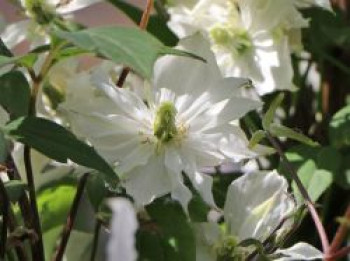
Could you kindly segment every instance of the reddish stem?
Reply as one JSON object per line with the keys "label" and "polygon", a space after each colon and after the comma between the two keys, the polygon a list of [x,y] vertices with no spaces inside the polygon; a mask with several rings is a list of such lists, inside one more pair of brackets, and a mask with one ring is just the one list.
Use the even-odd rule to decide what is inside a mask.
{"label": "reddish stem", "polygon": [[69,238],[76,218],[80,202],[83,195],[84,189],[89,175],[87,172],[80,180],[78,185],[76,194],[71,208],[69,214],[67,218],[66,224],[63,230],[61,241],[54,256],[53,261],[61,261],[63,257]]}
{"label": "reddish stem", "polygon": [[290,174],[292,178],[295,182],[298,188],[306,203],[306,205],[310,213],[315,225],[320,238],[324,254],[329,254],[329,241],[324,227],[312,201],[307,191],[303,185],[293,166],[291,164],[285,155],[278,141],[267,131],[266,136],[272,145],[276,150],[282,160],[282,162]]}
{"label": "reddish stem", "polygon": [[[147,27],[152,9],[154,2],[154,0],[147,0],[147,4],[140,21],[139,26],[140,29],[145,30]],[[122,88],[128,75],[130,71],[130,68],[128,67],[124,67],[118,80],[116,85],[120,88]]]}
{"label": "reddish stem", "polygon": [[[341,246],[346,236],[349,229],[348,226],[349,225],[345,223],[340,225],[330,246],[328,254],[329,258],[327,258],[327,261],[333,261],[337,259],[334,257],[334,253],[337,254],[344,250],[337,251]],[[349,204],[344,215],[344,217],[346,220],[350,220],[350,204]]]}

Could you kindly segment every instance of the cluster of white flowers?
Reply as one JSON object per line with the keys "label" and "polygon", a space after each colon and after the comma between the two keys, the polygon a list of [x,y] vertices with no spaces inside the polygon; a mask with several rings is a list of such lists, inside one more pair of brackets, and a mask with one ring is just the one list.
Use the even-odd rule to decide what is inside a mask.
{"label": "cluster of white flowers", "polygon": [[301,28],[308,26],[308,21],[302,17],[298,9],[317,5],[330,10],[330,4],[328,0],[320,1],[282,0],[173,0],[168,3],[170,16],[169,27],[181,38],[199,31],[211,42],[211,46],[221,70],[226,77],[244,77],[252,79],[257,92],[260,96],[275,90],[292,89],[293,72],[290,55],[294,51],[301,49]]}
{"label": "cluster of white flowers", "polygon": [[[187,178],[209,206],[218,211],[212,192],[213,178],[202,172],[203,168],[217,166],[226,162],[236,162],[254,157],[266,149],[259,145],[255,151],[249,150],[247,138],[236,122],[249,111],[262,107],[260,102],[242,96],[242,88],[250,85],[250,78],[260,96],[278,89],[291,89],[293,74],[290,52],[301,49],[300,29],[308,25],[308,21],[302,16],[298,9],[316,5],[330,9],[329,0],[174,0],[167,4],[170,15],[169,27],[181,38],[178,47],[204,58],[206,62],[185,57],[165,56],[156,62],[151,83],[132,75],[124,88],[117,88],[112,65],[100,65],[88,71],[76,72],[76,63],[69,63],[71,72],[66,65],[52,69],[47,78],[53,85],[57,84],[65,95],[65,99],[58,109],[76,135],[90,144],[114,167],[126,191],[134,200],[135,206],[121,199],[110,202],[114,215],[111,227],[112,236],[108,246],[109,260],[133,261],[138,257],[134,248],[137,225],[136,211],[168,193],[175,200],[180,202],[186,213],[193,192],[184,184]],[[247,239],[255,239],[263,244],[272,238],[278,238],[291,229],[291,217],[297,207],[288,190],[288,182],[276,172],[267,173],[257,172],[248,173],[232,182],[228,190],[221,223],[211,220],[205,223],[194,224],[196,236],[197,261],[232,260],[245,260],[257,250],[242,243]],[[44,42],[48,39],[44,27],[57,16],[61,16],[94,3],[99,0],[74,0],[61,5],[61,1],[22,0],[21,5],[29,19],[6,27],[0,38],[11,48],[23,40],[39,36],[34,42]],[[298,243],[289,249],[276,249],[270,257],[274,260],[312,260],[322,258],[322,253],[306,243]],[[8,118],[0,106],[0,125],[4,125]]]}

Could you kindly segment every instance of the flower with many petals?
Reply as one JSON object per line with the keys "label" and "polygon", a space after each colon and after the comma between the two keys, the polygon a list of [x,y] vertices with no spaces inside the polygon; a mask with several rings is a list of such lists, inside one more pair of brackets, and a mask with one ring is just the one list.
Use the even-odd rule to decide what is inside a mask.
{"label": "flower with many petals", "polygon": [[[295,203],[288,193],[288,182],[274,171],[268,173],[256,172],[248,173],[232,182],[228,190],[226,201],[224,207],[224,222],[220,224],[213,222],[196,224],[196,229],[197,261],[204,261],[231,260],[238,261],[242,261],[257,254],[255,244],[249,244],[249,240],[257,240],[264,244],[270,240],[275,239],[282,235],[291,228],[287,220],[295,208]],[[322,253],[313,247],[305,243],[299,243],[287,249],[279,249],[270,253],[265,253],[274,260],[312,260],[322,258]]]}
{"label": "flower with many petals", "polygon": [[[291,89],[293,74],[290,55],[292,49],[296,49],[300,44],[301,29],[309,24],[302,16],[296,7],[307,7],[314,3],[313,1],[293,0],[284,1],[276,0],[207,0],[177,1],[170,1],[168,10],[171,18],[168,25],[180,38],[200,31],[210,40],[212,49],[215,53],[219,66],[225,76],[244,77],[252,79],[257,91],[261,95],[280,89]],[[327,7],[327,0],[325,0],[318,4]]]}
{"label": "flower with many petals", "polygon": [[180,201],[185,208],[192,196],[190,190],[184,185],[183,174],[186,174],[203,198],[210,204],[214,204],[211,190],[212,178],[201,173],[201,168],[205,166],[216,166],[226,160],[238,160],[256,155],[247,148],[247,142],[241,130],[230,123],[249,111],[258,107],[260,103],[240,96],[239,86],[247,84],[248,80],[233,78],[223,78],[208,43],[198,34],[181,41],[181,47],[205,58],[207,63],[185,57],[165,56],[155,64],[153,83],[153,87],[144,92],[145,96],[140,96],[134,88],[117,88],[113,82],[104,82],[97,78],[93,87],[86,74],[78,77],[68,85],[66,101],[61,106],[68,114],[74,132],[91,143],[102,156],[115,166],[128,193],[134,197],[137,205],[144,205],[161,196],[170,193],[173,198]]}

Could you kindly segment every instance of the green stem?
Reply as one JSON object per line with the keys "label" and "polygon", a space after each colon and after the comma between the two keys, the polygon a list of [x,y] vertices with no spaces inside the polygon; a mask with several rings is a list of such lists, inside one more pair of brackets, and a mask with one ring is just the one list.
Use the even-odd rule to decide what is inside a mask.
{"label": "green stem", "polygon": [[32,223],[32,227],[36,233],[37,237],[36,241],[32,243],[33,249],[32,256],[34,261],[45,261],[44,251],[41,226],[39,214],[37,205],[34,178],[31,161],[31,150],[29,146],[24,146],[24,163],[27,176],[28,187],[30,203],[30,207],[32,214],[33,218]]}

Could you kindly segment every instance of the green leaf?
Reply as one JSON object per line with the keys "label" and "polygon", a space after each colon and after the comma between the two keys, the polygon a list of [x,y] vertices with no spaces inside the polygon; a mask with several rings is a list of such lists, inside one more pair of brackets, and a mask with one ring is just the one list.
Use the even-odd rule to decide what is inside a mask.
{"label": "green leaf", "polygon": [[7,73],[0,76],[0,93],[1,91],[0,99],[0,103],[10,115],[11,119],[27,115],[30,101],[30,87],[28,82],[22,72],[16,71],[12,71]]}
{"label": "green leaf", "polygon": [[295,140],[308,145],[311,146],[316,146],[319,144],[303,134],[295,131],[292,129],[282,125],[274,124],[276,123],[271,123],[269,130],[270,131],[272,135],[279,137],[284,137]]}
{"label": "green leaf", "polygon": [[257,145],[258,145],[260,141],[266,137],[266,132],[262,130],[259,130],[255,132],[254,133],[251,138],[249,142],[248,148],[252,149]]}
{"label": "green leaf", "polygon": [[176,260],[191,261],[195,260],[196,255],[194,234],[185,214],[183,211],[181,206],[177,202],[166,199],[158,199],[150,205],[146,207],[146,210],[159,227],[160,233],[164,243],[164,260]]}
{"label": "green leaf", "polygon": [[23,117],[11,122],[4,127],[4,131],[8,136],[33,148],[47,156],[59,162],[65,163],[69,160],[89,168],[95,169],[103,173],[108,180],[117,180],[118,178],[114,171],[94,149],[94,148],[79,140],[70,132],[63,127],[51,121],[42,118],[32,117]]}
{"label": "green leaf", "polygon": [[350,104],[339,111],[332,117],[329,128],[329,133],[330,143],[334,146],[338,148],[348,147],[350,144]]}
{"label": "green leaf", "polygon": [[280,93],[272,102],[270,106],[266,112],[263,118],[262,123],[263,127],[265,130],[269,130],[270,126],[271,122],[272,123],[277,109],[281,104],[284,98],[284,93]]}
{"label": "green leaf", "polygon": [[38,208],[41,219],[42,227],[43,231],[47,231],[51,229],[64,224],[71,205],[76,192],[76,189],[74,185],[60,185],[43,190],[38,196]]}
{"label": "green leaf", "polygon": [[[311,147],[304,145],[299,145],[286,152],[286,156],[296,170],[298,175],[312,198],[316,202],[319,198],[331,184],[336,177],[340,169],[341,165],[342,157],[337,150],[331,147]],[[292,187],[298,201],[298,202],[302,202],[302,198],[294,182],[293,181]],[[281,174],[285,170],[281,167]]]}
{"label": "green leaf", "polygon": [[34,53],[28,53],[28,54],[21,56],[12,57],[4,56],[0,55],[0,68],[10,64],[15,64],[19,66],[30,67],[32,67],[36,61],[38,57],[38,54]]}
{"label": "green leaf", "polygon": [[108,194],[108,190],[106,186],[105,181],[100,177],[102,176],[94,174],[89,176],[86,187],[86,191],[90,201],[96,212],[98,211],[100,205]]}
{"label": "green leaf", "polygon": [[210,210],[210,207],[204,201],[198,193],[194,195],[188,205],[189,216],[190,216],[192,222],[207,222],[207,217]]}
{"label": "green leaf", "polygon": [[70,32],[57,31],[56,35],[82,48],[92,52],[95,52],[104,57],[110,59],[116,63],[120,63],[132,68],[144,77],[150,79],[152,75],[153,65],[157,58],[162,55],[170,53],[179,55],[180,54],[188,56],[188,53],[177,50],[177,51],[165,46],[158,40],[149,34],[136,28],[114,27],[98,27],[79,31],[74,33]]}
{"label": "green leaf", "polygon": [[[317,201],[323,193],[331,184],[333,180],[332,173],[326,170],[316,168],[316,164],[312,160],[308,160],[297,172],[300,179],[302,183],[308,192],[312,201]],[[303,198],[298,189],[294,181],[292,186],[297,202],[301,203],[303,202]]]}
{"label": "green leaf", "polygon": [[24,194],[27,187],[26,183],[23,182],[18,180],[12,180],[5,183],[5,188],[9,197],[10,201],[15,202],[17,202],[20,197]]}
{"label": "green leaf", "polygon": [[[178,41],[178,39],[175,34],[171,32],[167,25],[167,20],[163,18],[159,15],[151,15],[147,27],[147,31],[151,33],[165,44],[169,46],[175,46]],[[140,22],[143,12],[141,9],[131,4],[126,1],[120,0],[107,0],[112,4],[118,8],[126,14],[133,22],[137,24]]]}
{"label": "green leaf", "polygon": [[1,164],[5,163],[8,153],[8,143],[2,131],[0,129],[0,164]]}

